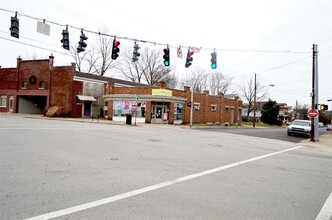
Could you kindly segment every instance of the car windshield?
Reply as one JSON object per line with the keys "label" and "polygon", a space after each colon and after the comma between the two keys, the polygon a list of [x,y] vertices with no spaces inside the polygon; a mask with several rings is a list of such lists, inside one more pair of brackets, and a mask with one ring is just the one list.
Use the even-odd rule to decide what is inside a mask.
{"label": "car windshield", "polygon": [[306,126],[310,126],[310,122],[308,121],[295,121],[291,124],[295,125]]}

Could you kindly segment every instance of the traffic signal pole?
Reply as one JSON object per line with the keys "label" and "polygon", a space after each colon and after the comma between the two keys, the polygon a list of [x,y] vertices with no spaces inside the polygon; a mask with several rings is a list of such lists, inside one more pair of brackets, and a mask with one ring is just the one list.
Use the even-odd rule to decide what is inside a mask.
{"label": "traffic signal pole", "polygon": [[[313,44],[313,54],[312,73],[312,95],[311,93],[312,100],[312,105],[311,109],[315,109],[318,110],[318,62],[317,58],[318,56],[317,45],[315,44]],[[318,118],[320,117],[316,116],[318,117],[311,118],[311,131],[310,140],[314,142],[319,141],[318,126]]]}

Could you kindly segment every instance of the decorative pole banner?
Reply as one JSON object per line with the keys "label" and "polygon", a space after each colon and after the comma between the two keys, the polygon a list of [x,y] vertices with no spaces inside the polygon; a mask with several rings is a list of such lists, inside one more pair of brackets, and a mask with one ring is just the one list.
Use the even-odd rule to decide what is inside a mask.
{"label": "decorative pole banner", "polygon": [[191,47],[191,51],[195,53],[201,52],[200,51],[201,48],[195,47]]}
{"label": "decorative pole banner", "polygon": [[182,50],[180,45],[177,49],[177,54],[178,58],[181,58],[182,60]]}

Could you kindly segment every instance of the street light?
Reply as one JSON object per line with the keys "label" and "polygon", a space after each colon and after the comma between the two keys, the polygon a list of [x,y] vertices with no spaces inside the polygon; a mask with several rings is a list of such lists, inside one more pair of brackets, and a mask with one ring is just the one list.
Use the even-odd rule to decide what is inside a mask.
{"label": "street light", "polygon": [[[256,101],[257,85],[256,78],[256,74],[255,72],[254,83],[254,108],[253,106],[254,114],[253,123],[253,127],[255,127],[256,123]],[[273,87],[276,85],[272,84],[268,84],[270,85],[266,85],[263,87],[268,86]]]}

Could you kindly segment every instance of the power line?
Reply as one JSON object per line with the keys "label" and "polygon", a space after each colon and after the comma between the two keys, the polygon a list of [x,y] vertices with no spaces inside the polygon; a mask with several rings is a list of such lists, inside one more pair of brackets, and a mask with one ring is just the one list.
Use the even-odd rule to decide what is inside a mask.
{"label": "power line", "polygon": [[[237,52],[245,52],[266,53],[312,53],[310,52],[302,51],[280,50],[258,50],[252,49],[254,50],[244,49],[227,49],[209,48],[197,47],[201,50],[212,50],[216,51]],[[130,38],[131,37],[126,37],[108,34],[95,31],[86,29],[83,28],[85,32],[114,38],[133,41],[136,42],[147,43],[155,45],[163,46],[167,46],[171,48],[178,48],[178,45],[174,46],[173,44],[173,46],[167,43],[163,43],[150,41],[146,40]],[[57,22],[51,21],[48,20],[35,17],[25,14],[17,12],[17,15],[25,17],[39,21],[46,22],[46,21],[51,24],[63,27],[67,27],[78,30],[82,30],[82,28],[66,24],[61,24]],[[7,10],[9,9],[0,8],[0,10],[10,13],[16,13],[15,11]],[[191,46],[183,46],[181,45],[182,48],[191,48]]]}
{"label": "power line", "polygon": [[311,58],[311,56],[307,56],[307,57],[302,58],[298,60],[285,64],[271,68],[263,71],[257,72],[258,73],[263,73],[278,69],[283,68],[283,67],[291,65],[302,61],[307,59]]}
{"label": "power line", "polygon": [[[32,41],[39,43],[40,43],[48,45],[55,47],[59,47],[59,45],[51,44],[47,42],[39,41],[41,40],[36,40],[31,38],[25,37],[21,35],[20,34],[20,38],[26,39]],[[11,33],[4,31],[0,31],[0,33],[9,34]],[[15,41],[13,42],[17,42],[19,41]]]}
{"label": "power line", "polygon": [[63,55],[70,56],[68,53],[64,53],[53,50],[52,50],[42,47],[30,44],[18,41],[13,40],[11,39],[5,38],[0,36],[0,39],[2,39],[10,41],[21,44],[28,46],[34,47],[40,49],[56,53]]}

